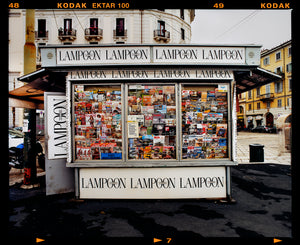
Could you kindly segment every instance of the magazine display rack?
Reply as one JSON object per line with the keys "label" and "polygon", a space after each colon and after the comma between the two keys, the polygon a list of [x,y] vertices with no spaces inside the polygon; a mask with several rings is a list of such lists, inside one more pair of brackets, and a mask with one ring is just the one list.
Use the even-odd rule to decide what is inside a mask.
{"label": "magazine display rack", "polygon": [[181,105],[182,113],[182,159],[206,159],[227,158],[228,156],[227,134],[228,116],[228,103],[227,92],[219,91],[218,86],[184,85],[182,92],[182,101]]}
{"label": "magazine display rack", "polygon": [[229,92],[230,84],[216,81],[209,84],[173,83],[164,83],[160,85],[156,83],[122,83],[111,85],[93,83],[81,81],[72,84],[72,118],[71,122],[72,134],[71,138],[73,149],[73,160],[71,164],[97,164],[111,166],[150,166],[156,166],[161,164],[161,160],[167,160],[162,164],[181,165],[188,165],[188,161],[195,165],[208,164],[214,160],[230,160],[231,140],[228,136],[229,123],[228,119],[229,115],[228,105],[230,98]]}
{"label": "magazine display rack", "polygon": [[128,159],[176,159],[176,108],[175,85],[169,85],[163,86],[159,85],[129,85],[128,98],[128,140],[129,146]]}
{"label": "magazine display rack", "polygon": [[95,86],[91,85],[76,85],[74,88],[74,107],[75,151],[75,159],[82,160],[101,160],[122,159],[122,137],[121,92],[121,86],[111,86],[99,85]]}

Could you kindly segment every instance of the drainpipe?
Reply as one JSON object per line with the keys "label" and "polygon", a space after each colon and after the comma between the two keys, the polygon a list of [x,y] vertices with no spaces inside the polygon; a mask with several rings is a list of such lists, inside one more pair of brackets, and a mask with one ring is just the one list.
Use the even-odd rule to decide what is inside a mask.
{"label": "drainpipe", "polygon": [[285,55],[285,47],[283,47],[283,65],[282,74],[283,72],[282,77],[282,83],[284,95],[284,108],[286,111],[286,99],[287,99],[285,86],[286,84],[285,74],[286,70]]}
{"label": "drainpipe", "polygon": [[[36,113],[35,109],[30,109],[26,108],[24,111],[24,124],[29,126],[27,127],[23,127],[24,133],[24,175],[23,188],[32,188],[35,183],[36,185],[36,146]],[[30,73],[36,70],[36,59],[35,36],[35,9],[26,9],[26,27],[25,34],[24,57],[24,74]]]}

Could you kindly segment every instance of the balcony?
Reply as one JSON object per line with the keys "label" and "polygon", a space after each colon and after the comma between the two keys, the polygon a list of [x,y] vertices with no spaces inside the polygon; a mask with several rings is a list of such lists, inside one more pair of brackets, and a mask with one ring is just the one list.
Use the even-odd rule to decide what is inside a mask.
{"label": "balcony", "polygon": [[100,41],[103,37],[103,29],[99,28],[95,28],[91,27],[90,28],[86,28],[85,31],[85,39],[88,41]]}
{"label": "balcony", "polygon": [[274,93],[265,93],[267,94],[263,94],[259,95],[259,99],[264,102],[271,101],[275,100],[274,99]]}
{"label": "balcony", "polygon": [[120,40],[124,40],[127,39],[127,29],[123,30],[122,32],[118,31],[115,29],[113,31],[113,39],[116,41]]}
{"label": "balcony", "polygon": [[58,31],[58,38],[62,41],[74,41],[76,38],[76,30],[74,29],[66,29],[60,28]]}
{"label": "balcony", "polygon": [[42,30],[44,31],[35,31],[35,38],[37,41],[42,40],[48,40],[48,31]]}
{"label": "balcony", "polygon": [[165,30],[154,30],[154,38],[156,41],[160,41],[169,42],[170,40],[170,32]]}

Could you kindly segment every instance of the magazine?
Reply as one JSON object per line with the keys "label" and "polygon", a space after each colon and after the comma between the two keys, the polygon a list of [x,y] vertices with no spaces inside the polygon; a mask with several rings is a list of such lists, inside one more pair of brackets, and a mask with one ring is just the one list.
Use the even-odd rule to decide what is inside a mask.
{"label": "magazine", "polygon": [[159,145],[163,146],[165,142],[165,136],[155,136],[154,135],[153,140],[154,145]]}
{"label": "magazine", "polygon": [[128,125],[128,138],[138,138],[139,136],[139,127],[138,122],[129,122],[127,123]]}
{"label": "magazine", "polygon": [[141,106],[141,113],[144,114],[153,114],[154,112],[154,106]]}

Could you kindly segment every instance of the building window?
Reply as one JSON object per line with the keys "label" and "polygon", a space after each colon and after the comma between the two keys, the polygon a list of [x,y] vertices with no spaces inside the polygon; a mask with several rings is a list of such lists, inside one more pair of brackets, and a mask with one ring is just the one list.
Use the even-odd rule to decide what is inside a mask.
{"label": "building window", "polygon": [[60,27],[58,30],[58,38],[65,43],[63,44],[65,45],[66,43],[64,42],[66,42],[70,43],[76,39],[76,30],[72,28],[72,19],[64,19],[63,22],[63,27]]}
{"label": "building window", "polygon": [[289,58],[292,54],[292,48],[290,47],[288,47],[288,56]]}
{"label": "building window", "polygon": [[125,36],[125,19],[123,18],[117,18],[116,21],[116,35],[117,37],[124,36]]}
{"label": "building window", "polygon": [[274,72],[277,74],[283,73],[282,72],[282,67],[280,66],[276,68],[275,68]]}
{"label": "building window", "polygon": [[270,108],[270,101],[267,101],[266,105],[267,103],[267,108]]}
{"label": "building window", "polygon": [[275,61],[277,61],[281,60],[281,51],[280,51],[276,53],[275,56]]}
{"label": "building window", "polygon": [[184,9],[180,9],[180,18],[184,20]]}
{"label": "building window", "polygon": [[252,90],[249,90],[248,93],[248,98],[252,98]]}
{"label": "building window", "polygon": [[261,109],[260,108],[260,102],[258,102],[257,105],[257,110]]}
{"label": "building window", "polygon": [[280,108],[282,107],[282,101],[283,100],[279,99],[277,101],[277,107]]}
{"label": "building window", "polygon": [[158,20],[157,23],[157,28],[158,29],[154,30],[154,38],[156,41],[160,41],[169,42],[170,40],[170,32],[165,29],[165,22],[161,20]]}
{"label": "building window", "polygon": [[165,34],[165,30],[166,32],[165,27],[165,22],[160,20],[157,22],[158,26],[158,34],[159,36],[163,36],[164,38]]}
{"label": "building window", "polygon": [[243,109],[245,109],[241,106],[239,106],[239,113],[242,114],[243,113]]}
{"label": "building window", "polygon": [[270,84],[266,84],[268,85],[265,85],[266,93],[270,93],[271,89],[271,85]]}
{"label": "building window", "polygon": [[280,82],[275,83],[275,93],[281,93],[283,90],[283,82],[282,81]]}
{"label": "building window", "polygon": [[265,66],[270,64],[270,57],[267,57],[263,59],[263,65]]}
{"label": "building window", "polygon": [[259,86],[256,90],[256,96],[259,97],[260,95],[260,88]]}
{"label": "building window", "polygon": [[293,90],[292,89],[292,79],[287,80],[289,81],[289,91]]}
{"label": "building window", "polygon": [[64,35],[71,35],[72,33],[72,19],[64,19]]}
{"label": "building window", "polygon": [[252,104],[248,104],[248,110],[250,111],[252,108]]}
{"label": "building window", "polygon": [[90,35],[98,35],[98,19],[96,18],[91,18],[90,21]]}
{"label": "building window", "polygon": [[290,63],[286,65],[286,72],[290,73],[291,71],[292,73],[292,63]]}
{"label": "building window", "polygon": [[47,36],[46,25],[46,19],[38,19],[38,28],[37,37],[40,38],[45,38]]}
{"label": "building window", "polygon": [[181,39],[184,40],[185,40],[185,31],[182,27],[181,29]]}

